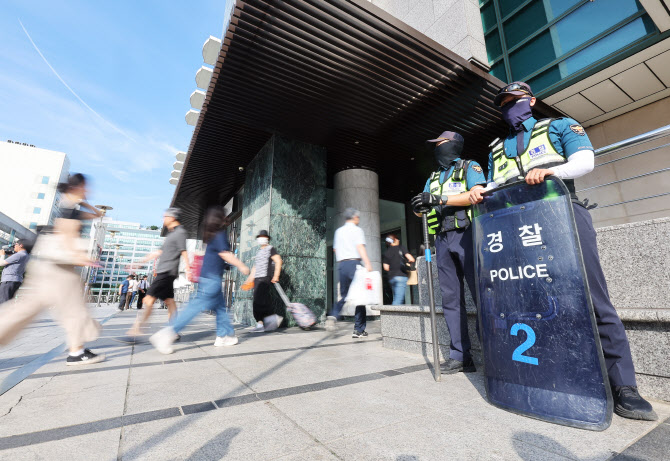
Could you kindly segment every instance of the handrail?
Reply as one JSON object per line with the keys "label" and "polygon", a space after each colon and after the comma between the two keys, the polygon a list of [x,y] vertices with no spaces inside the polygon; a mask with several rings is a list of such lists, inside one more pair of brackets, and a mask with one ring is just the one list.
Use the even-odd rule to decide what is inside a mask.
{"label": "handrail", "polygon": [[[662,138],[666,136],[670,136],[670,125],[665,126],[627,139],[595,150],[594,153],[596,157],[610,154],[641,144]],[[603,187],[636,179],[663,172],[670,170],[670,168],[663,168],[657,170],[593,186],[578,190],[575,192],[581,192]],[[646,153],[670,146],[670,142],[658,146],[647,149],[628,155],[601,163],[595,166],[595,168]],[[658,197],[670,195],[670,192],[647,196],[599,206],[598,208],[605,208]]]}
{"label": "handrail", "polygon": [[619,142],[599,148],[594,151],[596,157],[598,156],[605,155],[624,149],[643,143],[647,142],[666,136],[670,135],[670,125],[665,126]]}

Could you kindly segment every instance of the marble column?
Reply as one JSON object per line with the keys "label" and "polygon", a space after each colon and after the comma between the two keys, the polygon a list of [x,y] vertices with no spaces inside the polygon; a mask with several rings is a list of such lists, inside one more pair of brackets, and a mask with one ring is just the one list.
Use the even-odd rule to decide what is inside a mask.
{"label": "marble column", "polygon": [[[322,320],[326,315],[326,149],[274,134],[247,167],[244,189],[240,245],[240,259],[251,267],[258,248],[254,238],[261,229],[266,229],[272,238],[271,243],[282,257],[284,263],[280,283],[291,301],[305,304]],[[237,290],[234,308],[236,321],[250,325],[254,322],[252,311],[252,292]],[[278,295],[272,290],[273,305],[276,313],[288,318],[285,324],[292,327],[293,323]]]}

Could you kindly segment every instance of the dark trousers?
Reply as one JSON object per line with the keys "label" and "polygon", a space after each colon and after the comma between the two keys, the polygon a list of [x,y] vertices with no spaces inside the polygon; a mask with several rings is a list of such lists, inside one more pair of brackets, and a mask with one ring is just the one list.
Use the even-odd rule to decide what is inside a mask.
{"label": "dark trousers", "polygon": [[450,358],[461,361],[470,359],[471,344],[468,331],[467,315],[465,305],[464,278],[467,283],[471,293],[475,294],[474,268],[471,227],[464,230],[458,229],[437,234],[435,239],[436,251],[436,260],[439,282],[442,298],[443,313],[450,335]]}
{"label": "dark trousers", "polygon": [[119,304],[118,309],[123,310],[127,301],[127,292],[124,292],[119,295]]}
{"label": "dark trousers", "polygon": [[596,233],[593,227],[590,213],[583,206],[572,203],[585,267],[600,338],[610,383],[614,386],[631,385],[636,386],[635,372],[629,345],[624,327],[618,315],[609,298],[605,277],[601,267],[597,248]]}
{"label": "dark trousers", "polygon": [[12,281],[0,282],[0,304],[1,304],[10,300],[13,298],[21,285],[22,282]]}
{"label": "dark trousers", "polygon": [[146,293],[138,290],[137,295],[138,299],[137,304],[137,309],[141,309],[143,308],[142,306],[143,300],[146,295]]}
{"label": "dark trousers", "polygon": [[253,313],[254,317],[257,322],[263,321],[264,318],[273,314],[275,314],[271,304],[270,290],[272,285],[270,277],[264,277],[262,278],[256,278],[254,281],[253,306]]}
{"label": "dark trousers", "polygon": [[[333,305],[330,315],[339,319],[341,310],[345,303],[348,292],[356,271],[356,267],[359,265],[360,261],[356,260],[348,260],[338,262],[338,270],[340,289],[340,300]],[[365,306],[356,306],[355,311],[355,330],[361,332],[365,331],[366,327],[366,310]]]}

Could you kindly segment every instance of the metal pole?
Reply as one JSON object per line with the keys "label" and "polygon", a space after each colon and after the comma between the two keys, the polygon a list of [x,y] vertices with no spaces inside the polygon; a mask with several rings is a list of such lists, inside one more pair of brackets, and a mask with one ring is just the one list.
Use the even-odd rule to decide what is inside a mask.
{"label": "metal pole", "polygon": [[[98,296],[96,307],[99,307],[101,303],[101,298],[103,290],[104,284],[104,279],[107,267],[107,257],[106,259],[104,269],[102,273],[102,278]],[[103,217],[101,217],[100,226],[103,230],[103,236],[102,238],[101,253],[104,248],[104,241],[106,234],[103,227],[102,226],[102,221]],[[97,269],[96,271],[96,280],[97,278]],[[100,229],[97,230],[100,231]]]}
{"label": "metal pole", "polygon": [[423,241],[425,249],[425,259],[427,267],[427,272],[429,299],[429,304],[431,320],[431,329],[433,349],[434,380],[438,382],[441,381],[441,373],[439,359],[439,348],[437,330],[437,325],[434,294],[432,266],[432,256],[430,246],[427,218],[428,210],[421,210],[423,229]]}

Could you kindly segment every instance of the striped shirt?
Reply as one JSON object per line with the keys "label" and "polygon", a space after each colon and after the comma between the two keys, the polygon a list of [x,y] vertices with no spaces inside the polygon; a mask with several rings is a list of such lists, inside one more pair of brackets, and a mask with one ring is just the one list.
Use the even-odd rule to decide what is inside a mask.
{"label": "striped shirt", "polygon": [[274,262],[271,261],[271,257],[278,254],[275,248],[271,245],[267,245],[266,247],[260,249],[257,254],[255,260],[255,278],[261,278],[266,277],[273,276],[275,273],[270,274],[270,269],[274,272]]}

